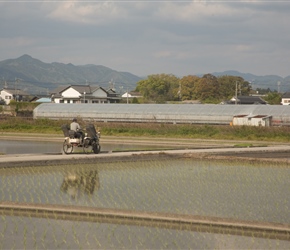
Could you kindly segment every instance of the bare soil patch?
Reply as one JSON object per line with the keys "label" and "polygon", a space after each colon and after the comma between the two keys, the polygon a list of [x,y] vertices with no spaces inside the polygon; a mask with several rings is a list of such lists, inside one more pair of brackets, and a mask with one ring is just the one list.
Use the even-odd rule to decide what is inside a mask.
{"label": "bare soil patch", "polygon": [[241,157],[246,158],[251,158],[276,159],[290,159],[290,151],[284,150],[286,151],[281,150],[283,151],[264,152],[229,152],[219,153],[220,156]]}

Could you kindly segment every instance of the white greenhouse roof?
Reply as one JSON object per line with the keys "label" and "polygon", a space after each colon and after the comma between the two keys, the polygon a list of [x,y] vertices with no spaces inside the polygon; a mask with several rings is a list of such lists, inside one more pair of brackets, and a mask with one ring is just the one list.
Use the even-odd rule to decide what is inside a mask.
{"label": "white greenhouse roof", "polygon": [[81,104],[43,103],[34,109],[34,118],[63,119],[70,119],[74,117],[77,117],[85,119],[91,119],[99,121],[146,122],[162,122],[185,123],[208,123],[227,124],[232,121],[232,117],[239,115],[260,115],[271,116],[274,121],[290,123],[290,107],[282,105],[225,105],[203,104]]}

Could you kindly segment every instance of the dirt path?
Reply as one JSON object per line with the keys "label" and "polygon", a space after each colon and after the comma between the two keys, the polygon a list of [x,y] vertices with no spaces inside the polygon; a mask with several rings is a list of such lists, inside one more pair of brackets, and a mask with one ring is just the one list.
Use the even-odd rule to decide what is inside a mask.
{"label": "dirt path", "polygon": [[[234,140],[219,140],[203,139],[181,138],[163,138],[145,137],[101,136],[101,144],[109,143],[114,144],[127,144],[163,146],[167,145],[171,148],[182,149],[198,149],[235,148],[236,150],[232,151],[212,152],[208,152],[205,154],[200,155],[200,157],[220,158],[229,159],[235,158],[260,159],[268,160],[279,159],[286,161],[290,161],[290,151],[289,149],[290,143],[286,143],[262,141]],[[62,142],[63,140],[63,136],[54,134],[54,135],[33,134],[21,133],[1,133],[0,138],[3,140],[25,140],[32,141],[36,140]],[[247,147],[247,144],[250,149],[259,148],[262,150],[248,150],[245,152],[241,149]],[[277,147],[274,151],[269,150],[266,151],[262,149],[270,147]],[[198,157],[197,153],[192,157]]]}
{"label": "dirt path", "polygon": [[[286,143],[267,141],[262,141],[240,140],[217,140],[213,139],[185,138],[173,138],[157,137],[119,136],[105,136],[101,135],[101,141],[105,143],[120,143],[139,144],[159,144],[164,145],[162,144],[183,145],[192,145],[225,146],[232,146],[240,144],[252,144],[253,146],[278,145],[290,145],[290,142]],[[40,133],[24,133],[8,132],[0,133],[0,138],[7,140],[27,140],[31,141],[35,140],[50,141],[63,141],[64,138],[63,135],[55,134],[46,134],[44,135]]]}

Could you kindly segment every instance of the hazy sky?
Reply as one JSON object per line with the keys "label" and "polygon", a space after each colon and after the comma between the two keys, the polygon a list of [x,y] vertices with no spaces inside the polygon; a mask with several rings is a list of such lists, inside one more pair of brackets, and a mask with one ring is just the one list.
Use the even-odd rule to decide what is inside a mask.
{"label": "hazy sky", "polygon": [[84,0],[66,1],[58,0],[50,1],[0,0],[0,61],[7,59],[16,58],[26,54],[47,63],[55,62],[70,63],[77,65],[93,64],[102,65],[118,71],[125,71],[140,76],[146,76],[152,74],[170,73],[179,76],[201,74],[230,70],[261,75],[275,74],[284,77],[290,75],[290,0],[282,1],[277,0],[267,1],[243,1],[239,0],[227,1],[204,1],[200,0],[184,1],[180,0],[170,1],[153,1],[148,0],[140,1],[120,0],[110,1]]}

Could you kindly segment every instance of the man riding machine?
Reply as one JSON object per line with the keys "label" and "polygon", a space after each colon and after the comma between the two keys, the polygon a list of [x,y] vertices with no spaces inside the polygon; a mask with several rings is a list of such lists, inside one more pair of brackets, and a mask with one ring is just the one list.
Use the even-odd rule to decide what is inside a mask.
{"label": "man riding machine", "polygon": [[71,133],[74,137],[75,138],[81,139],[79,146],[83,144],[84,138],[84,134],[79,124],[78,122],[77,124],[77,119],[75,118],[73,118],[72,123],[70,125],[70,129],[69,133]]}
{"label": "man riding machine", "polygon": [[82,147],[85,153],[89,153],[93,152],[97,155],[100,151],[101,147],[99,143],[100,133],[96,131],[96,130],[93,124],[88,124],[86,127],[86,133],[83,133],[83,132],[80,126],[77,122],[78,121],[75,117],[69,127],[67,124],[62,126],[62,128],[65,138],[63,145],[63,150],[65,154],[69,154],[73,152],[75,146],[76,147]]}

